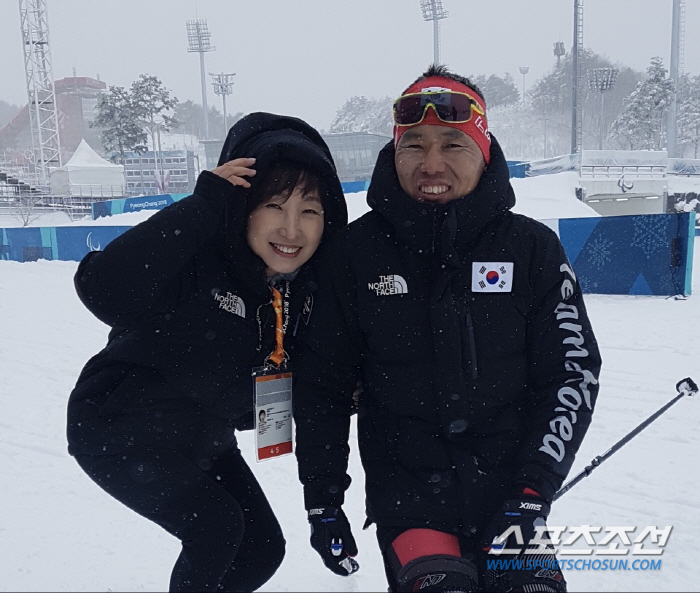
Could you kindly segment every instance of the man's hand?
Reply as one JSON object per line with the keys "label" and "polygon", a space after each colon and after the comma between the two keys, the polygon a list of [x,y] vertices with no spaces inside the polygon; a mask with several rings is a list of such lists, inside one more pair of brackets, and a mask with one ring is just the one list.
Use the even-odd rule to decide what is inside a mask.
{"label": "man's hand", "polygon": [[[531,567],[529,560],[523,560],[522,568],[505,568],[486,571],[482,585],[484,591],[510,592],[519,591],[538,591],[544,593],[566,593],[567,584],[555,557],[555,550],[549,539],[545,521],[550,511],[550,506],[532,490],[526,489],[523,493],[517,494],[511,499],[505,501],[501,509],[492,519],[484,531],[482,547],[485,552],[496,553],[507,550],[519,550],[519,555],[507,557],[523,559],[525,554],[537,554],[526,558],[537,561]],[[507,536],[503,536],[511,527],[516,529]],[[517,541],[521,533],[522,539]]]}
{"label": "man's hand", "polygon": [[256,159],[252,158],[238,158],[227,162],[222,165],[212,169],[213,173],[227,180],[234,185],[246,188],[250,188],[250,184],[244,177],[246,176],[251,177],[255,175],[256,171],[250,168],[254,165]]}
{"label": "man's hand", "polygon": [[338,575],[347,576],[359,570],[359,565],[352,557],[357,554],[357,547],[348,521],[343,511],[334,507],[326,506],[314,508],[308,511],[308,518],[311,528],[310,542],[313,548],[318,552],[327,568]]}
{"label": "man's hand", "polygon": [[[546,529],[546,519],[550,511],[550,505],[540,497],[524,493],[519,496],[505,501],[501,509],[491,520],[484,531],[482,542],[482,548],[487,552],[491,550],[496,553],[503,548],[514,549],[525,549],[531,541],[542,539],[546,542],[549,538]],[[504,533],[512,527],[516,527],[515,531],[504,538]],[[540,529],[541,535],[536,538],[538,525],[545,530]],[[523,541],[517,541],[518,529]]]}

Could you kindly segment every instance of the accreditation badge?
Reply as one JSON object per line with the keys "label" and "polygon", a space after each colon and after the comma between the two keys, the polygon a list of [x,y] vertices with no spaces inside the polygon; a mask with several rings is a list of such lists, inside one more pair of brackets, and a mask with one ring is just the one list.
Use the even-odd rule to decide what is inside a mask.
{"label": "accreditation badge", "polygon": [[283,369],[268,367],[260,367],[253,370],[255,413],[255,435],[256,457],[257,462],[293,453],[292,438],[293,425],[292,406],[292,373]]}

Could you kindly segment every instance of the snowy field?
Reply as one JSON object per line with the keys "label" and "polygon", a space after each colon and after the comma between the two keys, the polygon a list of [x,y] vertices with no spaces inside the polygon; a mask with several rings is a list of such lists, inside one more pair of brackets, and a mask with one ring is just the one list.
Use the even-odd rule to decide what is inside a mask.
{"label": "snowy field", "polygon": [[[65,412],[68,395],[85,361],[104,346],[108,329],[85,310],[74,293],[72,278],[78,263],[41,261],[33,263],[0,261],[0,496],[0,591],[166,591],[170,572],[179,551],[179,541],[122,506],[98,488],[66,453]],[[697,591],[700,574],[696,555],[700,530],[700,400],[684,398],[553,505],[549,524],[564,526],[635,526],[637,536],[646,525],[674,527],[663,554],[660,571],[566,570],[570,591]],[[603,355],[601,389],[594,419],[572,471],[571,477],[676,395],[675,383],[688,375],[700,382],[700,273],[695,265],[692,296],[685,300],[660,297],[587,295],[586,301]],[[240,434],[241,447],[268,495],[284,529],[289,548],[284,563],[264,590],[271,591],[387,591],[373,527],[363,532],[363,476],[353,439],[350,473],[354,477],[345,508],[356,534],[361,570],[345,580],[328,572],[308,543],[308,528],[293,456],[255,464],[251,432]],[[543,209],[550,218],[582,215],[579,201],[556,188],[566,179],[555,175],[551,179],[513,180],[520,201],[516,210],[538,217]],[[348,195],[352,219],[365,209],[363,193]],[[108,224],[132,224],[145,214],[115,216]],[[696,238],[695,253],[700,253],[700,241]],[[580,540],[575,548],[588,548]]]}

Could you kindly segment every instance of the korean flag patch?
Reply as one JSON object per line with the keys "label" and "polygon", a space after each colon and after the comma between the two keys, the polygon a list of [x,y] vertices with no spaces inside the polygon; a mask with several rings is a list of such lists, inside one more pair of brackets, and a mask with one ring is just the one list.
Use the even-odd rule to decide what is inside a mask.
{"label": "korean flag patch", "polygon": [[502,292],[506,293],[512,291],[514,262],[472,262],[472,283],[471,288],[472,292]]}

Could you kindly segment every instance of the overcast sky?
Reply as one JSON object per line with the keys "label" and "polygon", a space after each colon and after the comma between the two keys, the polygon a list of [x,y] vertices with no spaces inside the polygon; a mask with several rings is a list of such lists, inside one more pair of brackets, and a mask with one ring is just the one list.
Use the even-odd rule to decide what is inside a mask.
{"label": "overcast sky", "polygon": [[[396,96],[433,60],[433,26],[423,20],[418,0],[47,0],[54,79],[70,77],[75,67],[78,76],[98,76],[109,85],[129,86],[141,73],[157,75],[179,100],[201,101],[199,54],[187,52],[186,20],[206,18],[216,51],[205,54],[206,72],[236,72],[233,94],[227,100],[227,112],[264,110],[298,116],[319,128],[328,128],[338,109],[353,94],[371,97]],[[524,80],[518,67],[529,66],[525,81],[526,88],[554,67],[553,42],[563,41],[568,52],[573,42],[573,0],[442,0],[449,17],[441,22],[441,61],[460,74],[512,74],[520,89]],[[668,69],[670,61],[672,0],[584,0],[584,46],[618,64],[644,71],[654,56],[660,56]],[[19,105],[26,103],[25,76],[18,0],[0,0],[0,99]],[[700,75],[700,0],[686,0],[684,71]],[[208,103],[221,109],[221,97],[215,95],[207,73]]]}

